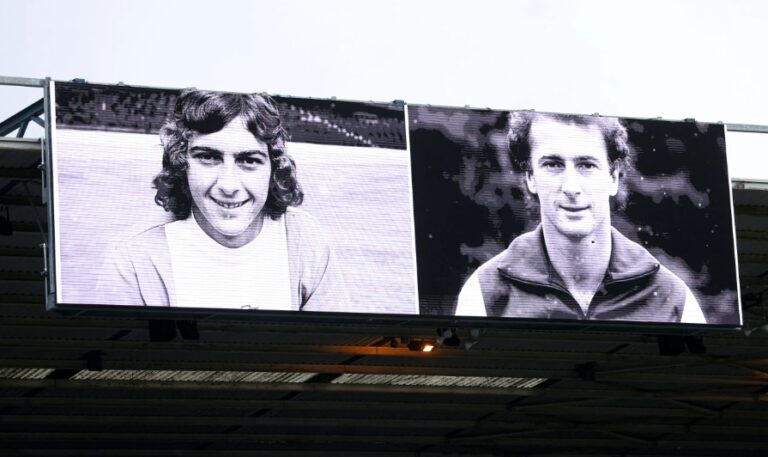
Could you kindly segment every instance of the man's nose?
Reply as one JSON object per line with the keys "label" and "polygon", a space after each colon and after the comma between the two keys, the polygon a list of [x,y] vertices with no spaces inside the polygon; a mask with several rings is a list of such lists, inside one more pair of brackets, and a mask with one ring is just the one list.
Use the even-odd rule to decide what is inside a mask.
{"label": "man's nose", "polygon": [[231,163],[225,162],[221,167],[216,184],[221,193],[227,196],[234,196],[240,188],[240,183],[238,175],[238,171],[235,163]]}
{"label": "man's nose", "polygon": [[566,167],[564,171],[562,185],[562,192],[570,197],[574,197],[578,195],[582,192],[581,181],[580,176],[577,170],[573,167]]}

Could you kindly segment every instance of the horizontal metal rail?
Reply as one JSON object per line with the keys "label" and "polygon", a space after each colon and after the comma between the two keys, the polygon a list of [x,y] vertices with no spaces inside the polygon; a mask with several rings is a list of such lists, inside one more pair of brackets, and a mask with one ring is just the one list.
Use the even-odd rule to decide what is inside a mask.
{"label": "horizontal metal rail", "polygon": [[41,87],[41,88],[45,86],[45,79],[36,78],[18,77],[4,76],[0,76],[0,85],[16,86],[29,87]]}

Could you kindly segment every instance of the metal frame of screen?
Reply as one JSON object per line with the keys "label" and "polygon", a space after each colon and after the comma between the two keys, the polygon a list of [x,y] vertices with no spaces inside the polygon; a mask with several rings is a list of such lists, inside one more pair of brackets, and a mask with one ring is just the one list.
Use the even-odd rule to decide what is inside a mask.
{"label": "metal frame of screen", "polygon": [[[115,316],[160,319],[181,319],[252,320],[278,322],[363,323],[377,325],[415,327],[511,328],[530,329],[563,329],[597,331],[621,330],[652,334],[701,334],[717,331],[738,329],[743,322],[740,295],[738,299],[740,325],[695,324],[619,321],[588,321],[471,317],[366,313],[311,312],[195,308],[164,308],[118,305],[84,305],[59,303],[57,294],[60,290],[60,278],[57,273],[60,260],[57,208],[54,189],[57,173],[55,156],[57,144],[55,101],[55,83],[49,79],[45,88],[45,113],[47,138],[43,160],[44,178],[44,201],[48,203],[49,232],[47,246],[46,305],[48,309],[67,315],[94,316]],[[404,108],[407,150],[411,155],[408,120],[409,116],[408,104]],[[733,197],[730,193],[731,219],[735,251],[735,226],[733,222]],[[412,171],[409,165],[409,180]],[[411,202],[414,195],[411,189]],[[738,276],[738,261],[736,265]]]}
{"label": "metal frame of screen", "polygon": [[41,159],[41,165],[43,172],[43,203],[47,205],[48,236],[44,251],[45,255],[45,275],[46,304],[49,309],[55,307],[58,275],[56,269],[58,264],[55,259],[56,248],[55,244],[57,227],[54,222],[53,188],[54,184],[52,163],[55,128],[55,104],[52,100],[53,83],[50,78],[46,78],[44,88],[45,142],[44,153]]}
{"label": "metal frame of screen", "polygon": [[[727,172],[729,187],[729,202],[733,240],[734,264],[736,276],[736,282],[737,304],[739,316],[739,328],[744,324],[744,319],[741,298],[741,284],[739,271],[738,252],[736,227],[735,216],[735,208],[733,200],[733,188],[732,167],[727,167]],[[726,147],[728,143],[727,139],[728,135],[728,126],[724,124],[724,135]]]}

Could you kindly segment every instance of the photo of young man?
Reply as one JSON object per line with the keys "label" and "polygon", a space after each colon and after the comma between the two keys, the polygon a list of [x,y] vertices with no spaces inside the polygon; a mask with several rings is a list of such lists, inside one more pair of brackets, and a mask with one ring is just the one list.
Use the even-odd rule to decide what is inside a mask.
{"label": "photo of young man", "polygon": [[235,310],[242,315],[268,312],[318,312],[415,315],[418,311],[409,167],[404,106],[390,103],[358,102],[191,89],[171,89],[83,83],[54,82],[55,122],[52,133],[53,207],[57,305],[178,308],[194,310]]}
{"label": "photo of young man", "polygon": [[718,124],[549,113],[409,105],[420,306],[423,315],[570,321],[634,322],[732,325],[740,322],[732,215],[723,126]]}
{"label": "photo of young man", "polygon": [[514,165],[525,174],[526,188],[538,204],[541,223],[534,231],[521,235],[504,251],[476,270],[463,287],[458,300],[457,315],[563,319],[627,320],[663,322],[706,323],[697,301],[688,287],[641,246],[625,237],[611,226],[611,198],[623,206],[626,195],[621,178],[632,165],[633,158],[624,127],[614,118],[537,114],[530,111],[510,114],[510,154]]}
{"label": "photo of young man", "polygon": [[149,305],[214,308],[222,306],[244,309],[295,310],[323,309],[323,303],[343,299],[346,293],[343,281],[332,266],[332,250],[311,215],[295,208],[304,200],[295,165],[286,148],[285,135],[275,103],[265,95],[223,93],[189,90],[177,97],[173,114],[162,128],[163,170],[154,180],[156,203],[175,216],[175,221],[150,228],[120,245],[106,267],[98,288],[103,301]]}

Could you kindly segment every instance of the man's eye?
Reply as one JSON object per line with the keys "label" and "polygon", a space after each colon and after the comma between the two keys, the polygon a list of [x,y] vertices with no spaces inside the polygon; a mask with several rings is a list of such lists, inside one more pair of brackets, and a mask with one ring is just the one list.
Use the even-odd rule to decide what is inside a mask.
{"label": "man's eye", "polygon": [[583,169],[593,169],[597,168],[597,164],[590,162],[582,162],[584,163],[579,163],[578,166]]}
{"label": "man's eye", "polygon": [[240,162],[245,165],[251,167],[263,164],[264,162],[263,158],[257,157],[244,157],[239,159]]}
{"label": "man's eye", "polygon": [[194,158],[195,159],[204,164],[214,164],[218,162],[219,161],[219,157],[213,154],[207,153],[200,153],[193,156]]}
{"label": "man's eye", "polygon": [[562,167],[562,163],[557,161],[546,161],[542,163],[542,167],[547,168],[557,168]]}

